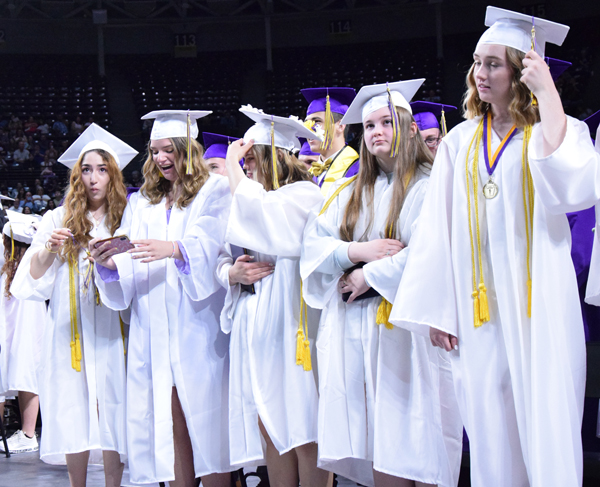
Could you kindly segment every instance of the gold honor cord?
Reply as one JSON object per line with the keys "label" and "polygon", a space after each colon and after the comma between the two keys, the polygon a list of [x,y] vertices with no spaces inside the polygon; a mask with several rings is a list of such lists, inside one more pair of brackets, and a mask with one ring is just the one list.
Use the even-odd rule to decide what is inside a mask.
{"label": "gold honor cord", "polygon": [[80,338],[78,327],[77,294],[77,287],[75,281],[78,270],[78,264],[75,259],[69,258],[68,262],[69,270],[69,286],[70,308],[71,330],[71,340],[70,344],[71,350],[71,358],[72,368],[79,372],[81,371],[81,366],[82,354]]}
{"label": "gold honor cord", "polygon": [[[300,313],[299,324],[297,334],[296,363],[298,365],[302,365],[305,371],[309,371],[312,370],[312,366],[310,352],[310,343],[308,337],[307,306],[303,298],[303,283],[301,279],[300,286]],[[356,180],[357,176],[353,176],[343,183],[337,189],[324,205],[319,213],[319,216],[323,215],[342,190]]]}
{"label": "gold honor cord", "polygon": [[526,232],[527,256],[526,260],[527,270],[527,289],[528,295],[527,304],[527,315],[531,319],[532,286],[530,253],[533,236],[533,221],[534,199],[534,188],[528,162],[528,143],[531,137],[532,126],[526,126],[524,130],[524,138],[522,158],[522,168],[523,176],[522,185]]}
{"label": "gold honor cord", "polygon": [[[479,150],[483,136],[483,116],[480,122],[467,150],[465,168],[469,234],[470,238],[471,256],[474,316],[474,327],[478,328],[490,320],[487,292],[484,281],[482,252],[481,247],[481,232],[480,228],[478,195],[479,177],[478,169],[479,161]],[[531,268],[530,264],[531,244],[533,228],[533,209],[534,191],[532,179],[529,171],[528,154],[528,146],[531,135],[532,127],[527,125],[524,129],[524,134],[522,155],[523,179],[522,187],[526,229],[527,271],[527,287],[528,317],[531,317]],[[473,198],[475,218],[475,230],[476,250],[473,233],[470,182],[469,178],[472,174],[473,188]],[[469,156],[475,142],[472,169],[469,171]],[[477,269],[479,269],[479,284],[477,284]],[[477,264],[475,253],[477,252]]]}
{"label": "gold honor cord", "polygon": [[271,152],[272,156],[273,176],[273,189],[279,189],[279,182],[277,166],[277,153],[275,145],[275,135],[274,122],[271,116]]}

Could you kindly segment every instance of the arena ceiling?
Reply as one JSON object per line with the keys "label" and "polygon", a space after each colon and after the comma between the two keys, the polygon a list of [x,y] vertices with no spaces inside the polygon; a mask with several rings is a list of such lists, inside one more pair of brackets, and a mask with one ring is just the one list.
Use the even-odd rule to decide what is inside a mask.
{"label": "arena ceiling", "polygon": [[78,19],[92,19],[99,24],[123,21],[134,22],[138,20],[142,23],[146,20],[172,20],[177,21],[212,20],[253,16],[291,16],[309,13],[362,10],[376,10],[409,3],[438,3],[442,0],[223,0],[0,0],[0,18],[10,19],[53,20]]}

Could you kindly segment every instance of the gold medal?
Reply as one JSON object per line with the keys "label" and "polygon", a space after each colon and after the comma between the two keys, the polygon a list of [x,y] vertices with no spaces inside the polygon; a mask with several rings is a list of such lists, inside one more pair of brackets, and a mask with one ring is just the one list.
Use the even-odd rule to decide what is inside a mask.
{"label": "gold medal", "polygon": [[492,199],[496,197],[498,193],[499,189],[497,184],[495,183],[491,177],[490,177],[488,181],[483,187],[483,193],[485,198],[488,199]]}

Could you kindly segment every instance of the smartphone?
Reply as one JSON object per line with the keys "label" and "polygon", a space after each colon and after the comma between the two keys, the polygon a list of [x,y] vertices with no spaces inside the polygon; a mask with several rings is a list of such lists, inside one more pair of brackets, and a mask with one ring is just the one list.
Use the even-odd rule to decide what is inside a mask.
{"label": "smartphone", "polygon": [[125,235],[121,235],[101,240],[95,243],[94,247],[97,248],[108,242],[109,243],[106,250],[115,249],[117,250],[116,254],[126,252],[127,250],[135,248],[133,244],[130,242],[129,237]]}

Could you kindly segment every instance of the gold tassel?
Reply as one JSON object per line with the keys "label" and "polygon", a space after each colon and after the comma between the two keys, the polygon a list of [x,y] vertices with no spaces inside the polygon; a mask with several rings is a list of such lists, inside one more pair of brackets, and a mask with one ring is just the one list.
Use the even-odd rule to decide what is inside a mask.
{"label": "gold tassel", "polygon": [[478,328],[482,326],[482,323],[480,317],[480,304],[477,290],[472,293],[474,309],[474,328]]}
{"label": "gold tassel", "polygon": [[305,338],[301,323],[297,332],[297,336],[296,359],[296,365],[303,365],[304,361],[304,342]]}
{"label": "gold tassel", "polygon": [[311,371],[312,369],[312,362],[310,348],[310,344],[309,340],[306,336],[303,343],[304,354],[303,355],[303,361],[302,366],[303,364],[304,371]]}
{"label": "gold tassel", "polygon": [[72,368],[76,370],[77,370],[77,363],[75,347],[75,342],[73,339],[70,343],[71,353],[71,358]]}
{"label": "gold tassel", "polygon": [[321,147],[322,150],[326,151],[330,149],[333,141],[334,129],[335,124],[331,110],[330,99],[328,94],[326,100],[326,105],[324,125],[324,135]]}
{"label": "gold tassel", "polygon": [[383,298],[378,308],[376,316],[376,324],[379,325],[384,324],[387,329],[393,329],[393,325],[389,321],[389,319],[393,305],[384,298]]}
{"label": "gold tassel", "polygon": [[447,134],[447,126],[445,116],[445,112],[442,105],[441,118],[441,127],[442,137],[445,137]]}
{"label": "gold tassel", "polygon": [[13,233],[12,228],[12,223],[10,227],[11,237],[11,252],[10,261],[14,261],[15,246],[14,241]]}
{"label": "gold tassel", "polygon": [[191,143],[191,127],[190,129],[191,122],[189,110],[188,109],[187,118],[187,157],[186,174],[191,176],[192,172],[192,164]]}
{"label": "gold tassel", "polygon": [[479,284],[479,306],[480,320],[482,324],[489,321],[490,319],[488,303],[486,288],[483,282]]}
{"label": "gold tassel", "polygon": [[78,334],[76,334],[75,345],[76,359],[78,362],[82,360],[82,352],[81,348],[80,335]]}
{"label": "gold tassel", "polygon": [[[534,17],[532,17],[531,41],[531,49],[535,51],[536,43],[535,37],[536,39],[535,24]],[[531,103],[532,106],[537,106],[538,104],[537,100],[535,96],[532,91],[530,91]]]}

